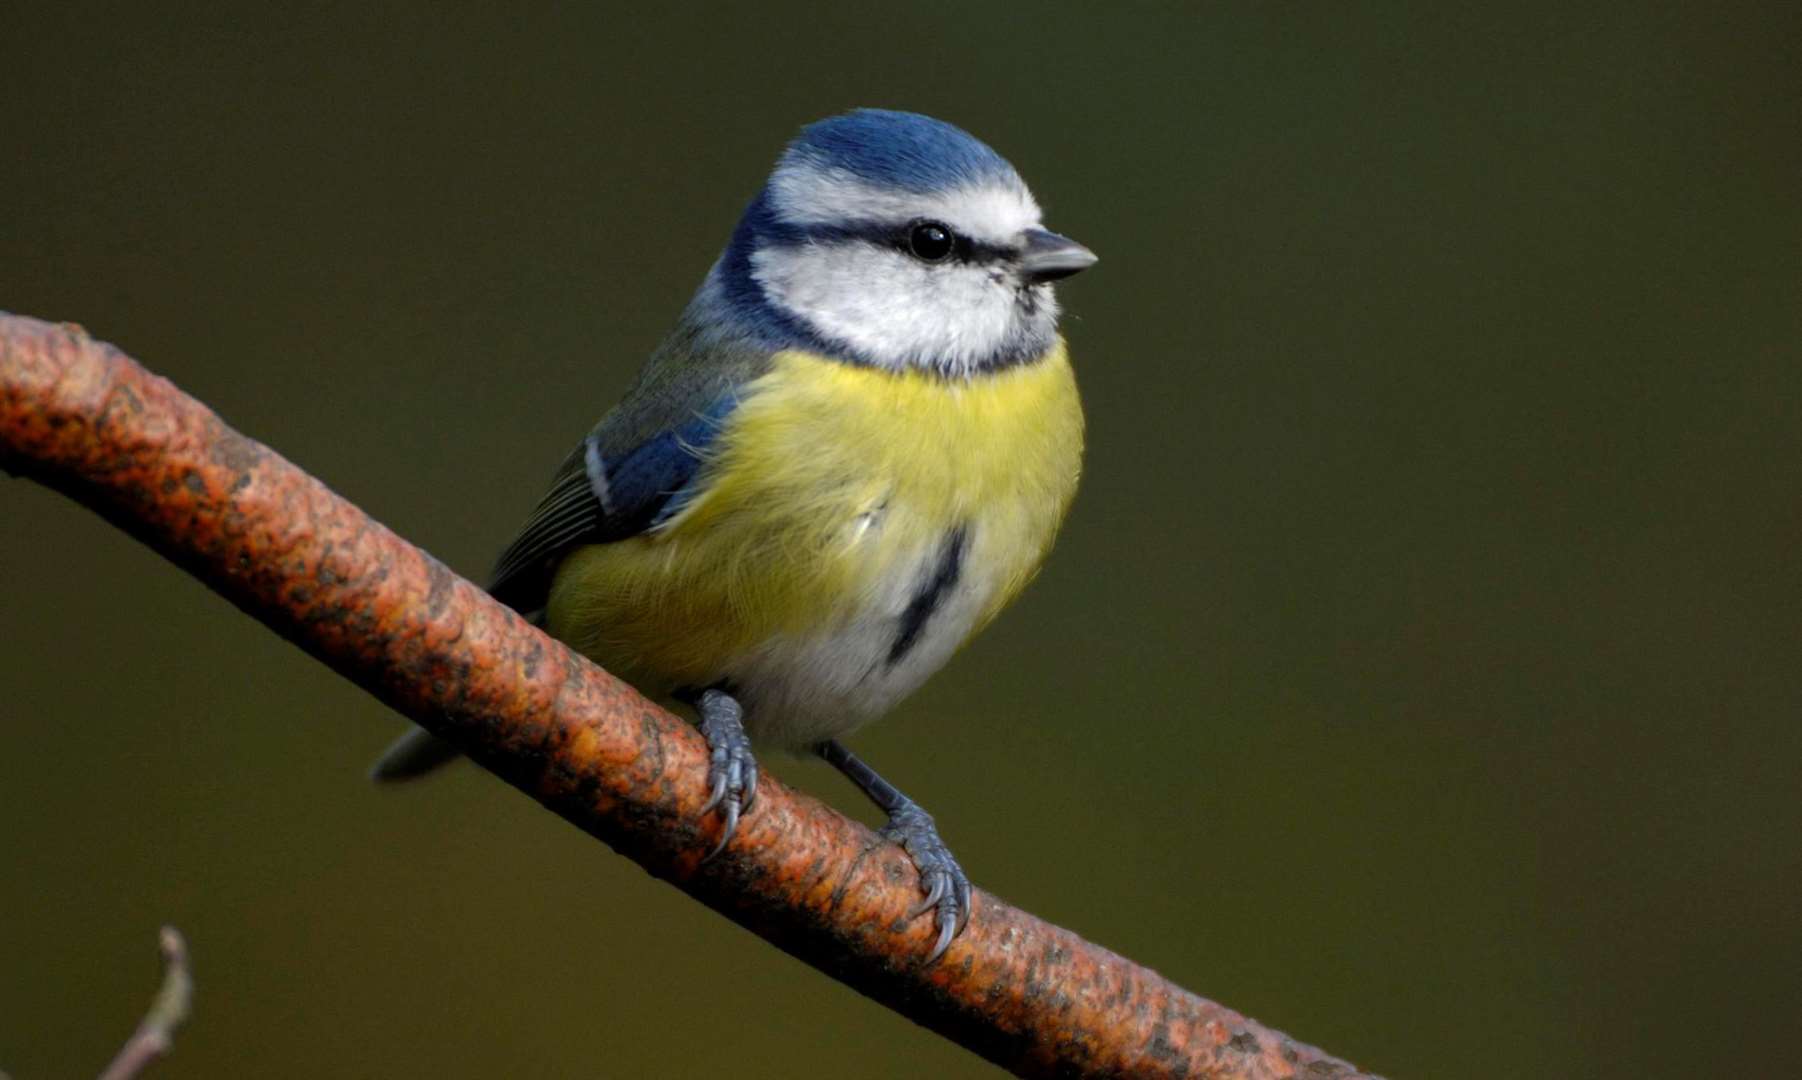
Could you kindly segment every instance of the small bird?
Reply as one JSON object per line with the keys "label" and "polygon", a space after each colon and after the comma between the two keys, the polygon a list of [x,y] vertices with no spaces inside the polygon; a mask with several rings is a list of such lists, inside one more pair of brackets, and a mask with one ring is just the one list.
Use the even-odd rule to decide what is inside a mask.
{"label": "small bird", "polygon": [[[1087,247],[1042,227],[1040,209],[1012,165],[961,128],[915,113],[861,108],[805,127],[783,153],[673,330],[650,356],[632,389],[565,458],[539,504],[495,566],[490,592],[556,637],[655,697],[692,706],[710,751],[708,812],[723,815],[717,855],[753,806],[759,772],[751,744],[817,753],[858,785],[889,818],[883,830],[917,866],[924,897],[912,914],[935,911],[935,961],[968,919],[971,885],[929,815],[837,740],[893,708],[1001,611],[1037,572],[1072,501],[1080,471],[1084,422],[1052,284],[1097,262]],[[419,776],[457,753],[418,728],[399,739],[372,769],[381,781]]]}

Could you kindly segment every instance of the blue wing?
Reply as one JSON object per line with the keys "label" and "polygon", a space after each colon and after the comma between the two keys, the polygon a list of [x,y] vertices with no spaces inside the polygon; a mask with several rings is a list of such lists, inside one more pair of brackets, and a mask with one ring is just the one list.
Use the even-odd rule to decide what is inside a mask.
{"label": "blue wing", "polygon": [[607,487],[601,500],[608,527],[607,540],[623,538],[659,525],[680,511],[695,493],[692,487],[697,471],[737,400],[727,397],[679,428],[659,434],[612,463],[606,460],[593,436],[586,443],[586,467],[592,481],[598,469]]}
{"label": "blue wing", "polygon": [[736,395],[726,394],[679,425],[659,432],[619,453],[607,453],[609,426],[605,423],[567,456],[554,477],[552,485],[518,535],[498,559],[489,589],[494,596],[525,614],[543,607],[557,562],[573,547],[621,540],[647,531],[675,514],[694,494],[693,484],[710,448],[736,403]]}

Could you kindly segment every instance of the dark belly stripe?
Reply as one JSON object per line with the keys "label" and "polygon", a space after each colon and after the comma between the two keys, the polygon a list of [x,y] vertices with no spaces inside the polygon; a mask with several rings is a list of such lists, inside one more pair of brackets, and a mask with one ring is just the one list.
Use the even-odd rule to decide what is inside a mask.
{"label": "dark belly stripe", "polygon": [[928,621],[961,576],[961,566],[967,544],[967,526],[959,525],[945,535],[932,573],[910,600],[900,618],[898,631],[886,658],[886,665],[891,668],[903,659],[917,643]]}

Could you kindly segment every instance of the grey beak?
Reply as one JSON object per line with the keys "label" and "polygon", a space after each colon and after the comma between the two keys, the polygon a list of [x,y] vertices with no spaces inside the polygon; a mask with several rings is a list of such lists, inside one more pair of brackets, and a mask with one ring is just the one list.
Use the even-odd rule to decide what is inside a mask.
{"label": "grey beak", "polygon": [[1094,253],[1076,241],[1050,231],[1034,228],[1025,232],[1025,247],[1019,263],[1024,274],[1033,283],[1049,282],[1073,275],[1095,264],[1099,259]]}

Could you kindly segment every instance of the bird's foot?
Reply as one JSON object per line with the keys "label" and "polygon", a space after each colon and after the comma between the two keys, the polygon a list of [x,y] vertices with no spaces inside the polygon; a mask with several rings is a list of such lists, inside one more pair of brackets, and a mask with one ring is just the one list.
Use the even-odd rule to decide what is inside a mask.
{"label": "bird's foot", "polygon": [[934,911],[939,936],[926,962],[930,965],[938,960],[967,922],[970,913],[972,888],[970,881],[939,835],[933,817],[908,799],[891,813],[881,834],[902,847],[917,868],[924,898],[906,914],[909,920],[928,911]]}
{"label": "bird's foot", "polygon": [[847,776],[889,816],[881,835],[903,847],[918,871],[924,897],[907,915],[908,920],[928,911],[934,911],[938,936],[926,964],[936,963],[969,919],[972,901],[972,885],[938,833],[932,817],[836,740],[827,740],[815,745],[815,752]]}
{"label": "bird's foot", "polygon": [[721,690],[711,689],[702,692],[694,701],[700,717],[698,726],[710,749],[709,773],[710,795],[700,812],[704,816],[717,807],[722,811],[724,822],[720,839],[703,861],[712,859],[723,850],[735,834],[741,815],[750,811],[755,801],[758,769],[742,720],[742,708],[731,695]]}

